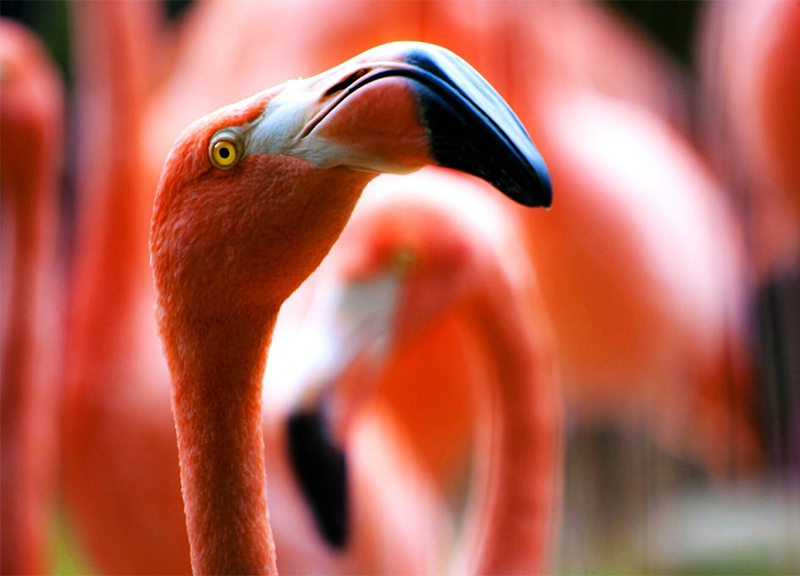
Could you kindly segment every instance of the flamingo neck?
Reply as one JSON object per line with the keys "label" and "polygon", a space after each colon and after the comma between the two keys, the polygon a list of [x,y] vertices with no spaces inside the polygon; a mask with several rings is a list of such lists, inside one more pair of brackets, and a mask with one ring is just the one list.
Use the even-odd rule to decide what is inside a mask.
{"label": "flamingo neck", "polygon": [[147,104],[146,87],[153,63],[147,59],[148,42],[147,3],[127,2],[80,2],[72,6],[72,16],[77,32],[76,54],[79,123],[78,162],[79,218],[74,284],[81,287],[73,296],[73,316],[78,320],[75,339],[85,342],[90,350],[103,349],[125,332],[132,306],[143,291],[147,294],[152,285],[147,246],[154,191],[157,184],[145,169],[142,126]]}
{"label": "flamingo neck", "polygon": [[470,549],[461,552],[461,561],[467,561],[466,571],[479,574],[512,573],[540,574],[547,572],[557,503],[560,495],[557,489],[558,458],[560,443],[560,413],[556,385],[555,365],[547,351],[547,332],[541,329],[547,324],[532,314],[528,299],[519,306],[508,305],[521,297],[511,293],[511,287],[500,287],[495,283],[477,297],[473,310],[498,366],[496,386],[491,392],[492,413],[489,419],[489,433],[483,446],[479,446],[477,473],[480,477],[477,501],[471,506],[466,524],[476,532],[469,535]]}
{"label": "flamingo neck", "polygon": [[[55,403],[51,346],[55,348],[53,320],[53,262],[55,205],[57,170],[45,164],[17,172],[24,175],[23,181],[11,182],[3,192],[4,242],[10,245],[2,259],[3,289],[0,371],[0,502],[0,573],[45,573],[47,546],[44,537],[51,497]],[[15,180],[10,169],[8,180]]]}
{"label": "flamingo neck", "polygon": [[261,404],[262,381],[268,347],[277,316],[277,310],[260,314],[228,314],[223,317],[196,318],[178,323],[180,332],[163,333],[166,351],[172,373],[172,404],[178,439],[182,488],[194,574],[277,574],[274,545],[268,516]]}

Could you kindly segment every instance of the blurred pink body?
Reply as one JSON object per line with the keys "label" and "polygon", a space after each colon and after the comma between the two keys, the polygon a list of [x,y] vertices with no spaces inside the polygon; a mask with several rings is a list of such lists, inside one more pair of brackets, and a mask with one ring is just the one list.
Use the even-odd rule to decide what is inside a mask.
{"label": "blurred pink body", "polygon": [[189,552],[181,501],[173,496],[180,493],[174,426],[169,407],[168,374],[152,320],[152,289],[147,256],[147,229],[153,184],[142,169],[144,154],[141,127],[147,89],[147,66],[156,33],[150,11],[159,6],[155,3],[87,2],[74,4],[77,116],[78,120],[77,233],[68,328],[63,441],[64,498],[76,528],[77,539],[98,571],[105,573],[189,573]]}
{"label": "blurred pink body", "polygon": [[56,463],[55,433],[57,412],[56,372],[60,364],[58,295],[60,291],[55,262],[63,116],[63,86],[54,65],[40,42],[33,34],[16,23],[3,20],[0,24],[0,80],[2,87],[0,106],[0,127],[2,210],[2,345],[0,417],[0,534],[0,574],[35,574],[48,572],[48,538]]}

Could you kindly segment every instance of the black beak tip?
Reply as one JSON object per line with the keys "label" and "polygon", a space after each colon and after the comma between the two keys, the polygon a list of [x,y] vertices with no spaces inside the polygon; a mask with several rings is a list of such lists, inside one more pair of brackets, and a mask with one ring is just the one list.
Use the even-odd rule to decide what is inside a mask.
{"label": "black beak tip", "polygon": [[485,178],[492,184],[512,200],[526,207],[537,207],[550,208],[552,204],[552,185],[549,172],[541,156],[536,152],[533,157],[529,156],[518,159],[520,172],[523,172],[519,177],[507,176],[502,173],[492,178]]}
{"label": "black beak tip", "polygon": [[543,159],[520,121],[508,105],[490,84],[473,68],[461,58],[438,46],[410,42],[404,51],[403,60],[416,70],[408,75],[417,85],[416,91],[422,123],[428,132],[431,158],[440,166],[451,168],[477,176],[487,181],[515,202],[531,207],[550,207],[552,203],[552,184],[548,170]]}
{"label": "black beak tip", "polygon": [[537,181],[535,187],[526,194],[525,199],[519,202],[529,207],[541,207],[549,209],[552,205],[553,194],[552,193],[552,184],[549,172],[542,161],[541,168],[537,167],[535,173]]}

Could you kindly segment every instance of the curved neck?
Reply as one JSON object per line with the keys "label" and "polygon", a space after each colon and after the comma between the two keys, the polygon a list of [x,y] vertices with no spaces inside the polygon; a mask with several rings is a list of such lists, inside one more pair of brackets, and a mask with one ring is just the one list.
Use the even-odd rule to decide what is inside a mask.
{"label": "curved neck", "polygon": [[178,439],[182,488],[194,574],[277,574],[274,546],[268,515],[261,407],[262,381],[268,347],[277,316],[276,310],[259,314],[230,314],[222,318],[170,319],[169,326],[179,326],[178,330],[163,329],[165,349],[172,374],[172,404]]}
{"label": "curved neck", "polygon": [[465,536],[470,546],[460,552],[460,561],[466,561],[465,571],[478,574],[545,573],[549,567],[549,556],[560,498],[559,481],[561,438],[561,410],[553,355],[550,351],[549,332],[541,311],[532,306],[537,300],[534,291],[524,297],[494,277],[475,298],[471,310],[485,336],[498,368],[496,386],[492,393],[489,433],[479,451],[476,468],[479,489],[466,523],[474,532]]}

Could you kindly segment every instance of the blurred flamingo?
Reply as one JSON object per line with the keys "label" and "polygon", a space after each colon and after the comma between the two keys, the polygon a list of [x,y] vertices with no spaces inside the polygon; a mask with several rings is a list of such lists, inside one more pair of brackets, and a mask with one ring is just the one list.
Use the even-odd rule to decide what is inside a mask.
{"label": "blurred flamingo", "polygon": [[[383,408],[395,417],[398,428],[410,436],[426,469],[441,472],[447,468],[433,459],[444,456],[454,468],[462,446],[470,447],[471,431],[477,443],[469,513],[462,523],[473,540],[482,530],[489,541],[476,543],[463,536],[454,561],[455,572],[545,573],[548,569],[560,502],[560,397],[550,332],[524,248],[519,245],[519,226],[496,199],[485,194],[479,181],[430,168],[411,176],[381,178],[369,184],[344,233],[314,276],[327,287],[314,292],[326,300],[324,305],[309,304],[316,320],[313,331],[298,335],[307,343],[320,342],[327,352],[314,355],[307,344],[303,353],[323,360],[308,363],[301,369],[305,382],[317,382],[316,402],[325,406],[335,429],[348,428],[349,411],[355,406],[357,418]],[[448,409],[452,406],[473,416],[458,430],[464,438],[454,439],[456,455],[448,455],[436,432],[457,428]],[[267,372],[297,359],[276,342]],[[495,559],[475,567],[466,564],[475,548],[491,552]],[[364,406],[352,397],[368,395],[364,388],[377,388],[378,394]],[[433,338],[453,335],[456,344],[449,347]],[[410,394],[400,391],[404,385],[419,393],[415,403],[408,400]],[[453,397],[426,388],[440,388],[443,379]],[[504,490],[504,495],[486,495],[487,486]],[[473,364],[472,349],[488,364]],[[450,367],[459,361],[466,365],[459,370]],[[502,533],[505,541],[491,540]],[[444,369],[434,363],[444,361]]]}
{"label": "blurred flamingo", "polygon": [[[527,28],[519,33],[521,42],[536,42],[538,51],[546,51],[548,61],[543,63],[532,57],[520,59],[512,32],[498,25],[498,5],[480,2],[422,3],[421,38],[463,53],[517,106],[527,105],[527,99],[546,82],[563,83],[645,107],[682,130],[686,127],[685,81],[678,69],[641,34],[602,5],[590,3],[527,3],[517,15]],[[457,329],[458,317],[452,317],[436,328],[400,345],[385,358],[386,365],[374,383],[414,442],[426,468],[432,472],[447,492],[452,492],[461,478],[470,443],[469,426],[472,416],[466,398],[457,392],[466,367],[458,348],[466,335]],[[431,370],[435,365],[437,386],[426,386],[433,376],[420,379],[419,375]],[[356,45],[362,38],[349,32],[342,41]],[[558,250],[555,242],[548,246]]]}
{"label": "blurred flamingo", "polygon": [[0,105],[0,164],[2,203],[2,344],[0,455],[0,574],[40,574],[48,571],[48,537],[56,464],[55,431],[58,405],[55,381],[59,364],[59,283],[56,262],[58,200],[61,166],[63,107],[63,86],[55,66],[38,38],[23,26],[3,19],[0,23],[0,82],[3,90]]}

